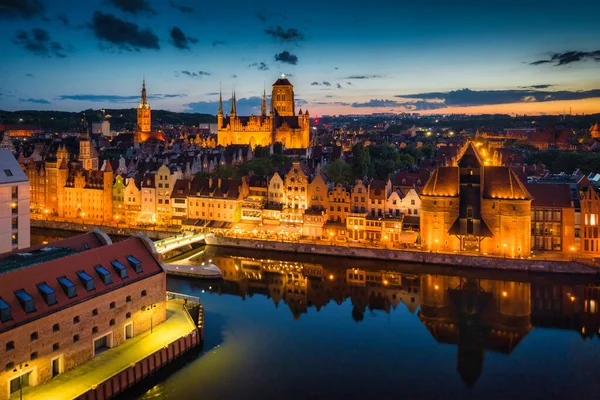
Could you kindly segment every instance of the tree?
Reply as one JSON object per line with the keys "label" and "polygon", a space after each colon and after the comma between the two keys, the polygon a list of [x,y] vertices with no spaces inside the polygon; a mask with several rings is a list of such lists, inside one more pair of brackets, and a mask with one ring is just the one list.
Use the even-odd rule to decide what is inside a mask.
{"label": "tree", "polygon": [[341,159],[338,159],[324,167],[324,170],[329,178],[336,184],[341,183],[351,183],[353,180],[353,174],[352,167]]}
{"label": "tree", "polygon": [[281,156],[283,155],[283,144],[280,142],[275,142],[273,145],[273,154]]}
{"label": "tree", "polygon": [[368,149],[365,148],[362,143],[358,143],[353,146],[352,151],[353,156],[351,165],[353,174],[355,178],[360,179],[365,176],[369,176],[372,168],[370,155]]}

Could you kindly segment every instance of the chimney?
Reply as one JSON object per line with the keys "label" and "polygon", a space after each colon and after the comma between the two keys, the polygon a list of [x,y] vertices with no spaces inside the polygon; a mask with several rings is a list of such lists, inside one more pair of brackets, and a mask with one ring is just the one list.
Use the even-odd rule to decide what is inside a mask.
{"label": "chimney", "polygon": [[218,178],[217,185],[217,187],[221,188],[222,182],[222,178]]}

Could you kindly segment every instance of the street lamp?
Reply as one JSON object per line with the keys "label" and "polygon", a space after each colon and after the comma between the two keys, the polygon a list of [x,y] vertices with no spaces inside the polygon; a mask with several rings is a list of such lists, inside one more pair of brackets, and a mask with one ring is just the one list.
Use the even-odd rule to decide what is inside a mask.
{"label": "street lamp", "polygon": [[147,307],[146,310],[146,311],[150,311],[151,329],[151,335],[153,332],[153,309],[157,307],[155,306],[157,305],[153,304],[152,305]]}
{"label": "street lamp", "polygon": [[26,363],[23,365],[21,362],[18,369],[16,368],[13,369],[13,372],[19,372],[19,386],[20,396],[20,400],[22,400],[23,396],[22,397],[23,381],[23,370],[24,366],[26,368],[29,367],[28,363]]}
{"label": "street lamp", "polygon": [[575,247],[573,246],[571,246],[570,249],[572,256],[572,261],[574,261]]}
{"label": "street lamp", "polygon": [[436,253],[440,251],[439,250],[438,239],[435,239],[436,247]]}
{"label": "street lamp", "polygon": [[507,244],[505,243],[503,244],[504,252],[504,258],[506,258],[506,252]]}

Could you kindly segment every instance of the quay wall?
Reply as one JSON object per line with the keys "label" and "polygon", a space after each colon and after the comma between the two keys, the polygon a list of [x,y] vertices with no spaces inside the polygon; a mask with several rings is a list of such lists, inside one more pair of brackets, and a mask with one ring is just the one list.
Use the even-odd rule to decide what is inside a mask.
{"label": "quay wall", "polygon": [[529,272],[598,275],[600,270],[575,261],[554,261],[530,259],[515,259],[455,254],[383,249],[307,243],[299,243],[244,239],[219,236],[207,235],[205,240],[208,245],[227,247],[237,247],[296,253],[317,254],[321,255],[371,259],[379,259],[389,261],[395,261],[411,263],[430,264],[486,269]]}
{"label": "quay wall", "polygon": [[92,231],[95,227],[110,235],[135,236],[139,232],[154,240],[168,238],[180,233],[180,229],[172,230],[173,231],[136,228],[126,228],[108,225],[84,224],[50,220],[43,220],[31,219],[31,227],[81,232],[87,232]]}

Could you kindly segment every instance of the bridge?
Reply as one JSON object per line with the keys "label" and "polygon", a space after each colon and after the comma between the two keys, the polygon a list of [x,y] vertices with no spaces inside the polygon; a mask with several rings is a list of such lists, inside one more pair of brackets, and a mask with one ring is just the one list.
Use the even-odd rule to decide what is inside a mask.
{"label": "bridge", "polygon": [[157,250],[160,254],[164,254],[170,251],[186,245],[191,245],[205,240],[205,233],[199,233],[195,234],[191,232],[182,232],[184,233],[167,238],[155,241],[154,244]]}

